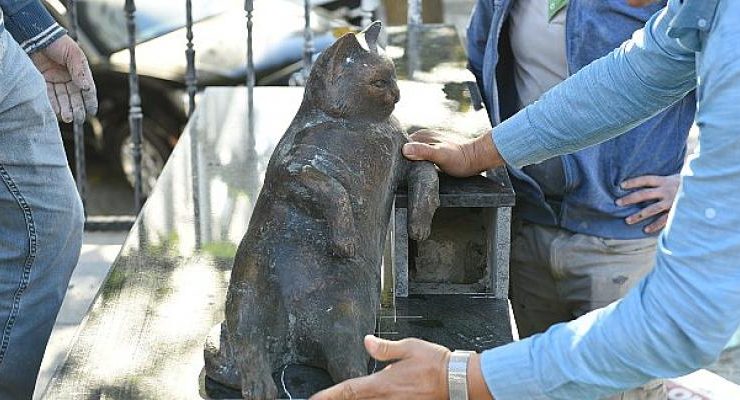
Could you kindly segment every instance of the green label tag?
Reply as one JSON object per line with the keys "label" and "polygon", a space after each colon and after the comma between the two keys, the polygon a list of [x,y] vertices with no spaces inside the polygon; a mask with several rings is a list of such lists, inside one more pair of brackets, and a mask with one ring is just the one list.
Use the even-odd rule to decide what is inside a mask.
{"label": "green label tag", "polygon": [[569,1],[570,0],[548,0],[548,21],[551,21],[555,15],[565,7],[566,7]]}

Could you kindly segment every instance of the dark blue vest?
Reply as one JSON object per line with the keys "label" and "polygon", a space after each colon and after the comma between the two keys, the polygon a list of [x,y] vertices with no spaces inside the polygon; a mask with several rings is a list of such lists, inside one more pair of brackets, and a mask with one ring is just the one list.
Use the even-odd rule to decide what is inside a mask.
{"label": "dark blue vest", "polygon": [[[510,168],[513,183],[517,193],[516,215],[531,222],[561,227],[575,232],[616,239],[632,239],[646,237],[642,229],[653,220],[630,226],[623,219],[645,206],[617,207],[614,200],[628,193],[618,185],[624,180],[643,175],[671,175],[680,172],[685,157],[688,132],[694,119],[696,102],[693,93],[681,101],[626,134],[598,145],[561,157],[565,178],[564,196],[558,214],[548,205],[540,186],[522,171]],[[494,126],[517,111],[512,59],[506,24],[512,0],[478,0],[467,31],[469,65],[476,77]],[[662,8],[665,2],[644,8],[634,8],[627,5],[625,0],[570,0],[567,10],[566,33],[566,48],[569,73],[573,74],[594,60],[606,55],[630,37],[633,32],[642,27],[651,15]]]}

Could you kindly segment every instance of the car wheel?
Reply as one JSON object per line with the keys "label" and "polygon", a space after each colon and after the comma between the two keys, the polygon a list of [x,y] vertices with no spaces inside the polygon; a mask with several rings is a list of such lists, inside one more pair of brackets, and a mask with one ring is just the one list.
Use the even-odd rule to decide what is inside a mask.
{"label": "car wheel", "polygon": [[[166,131],[153,121],[144,117],[143,124],[143,131],[141,147],[141,160],[142,190],[144,197],[147,197],[151,192],[172,150],[168,144],[166,139],[167,135]],[[135,173],[133,151],[133,143],[127,123],[118,136],[113,150],[119,167],[129,183],[133,188],[135,181]]]}

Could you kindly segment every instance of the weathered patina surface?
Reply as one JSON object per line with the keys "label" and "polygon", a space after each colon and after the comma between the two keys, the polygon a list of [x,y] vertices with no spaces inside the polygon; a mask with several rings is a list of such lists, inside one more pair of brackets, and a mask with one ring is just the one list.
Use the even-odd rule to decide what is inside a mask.
{"label": "weathered patina surface", "polygon": [[375,23],[360,35],[346,34],[321,55],[312,70],[300,109],[272,155],[250,224],[236,254],[226,302],[226,320],[214,334],[220,338],[206,344],[206,372],[210,378],[231,387],[240,387],[244,398],[275,398],[278,393],[271,374],[286,364],[305,364],[325,369],[335,382],[367,374],[368,359],[361,338],[374,332],[380,294],[380,270],[384,244],[395,189],[402,181],[409,186],[409,236],[417,241],[428,237],[433,214],[439,204],[437,172],[432,164],[425,162],[410,162],[401,155],[401,148],[408,139],[400,125],[391,115],[400,97],[393,62],[379,51],[376,42],[381,24]]}

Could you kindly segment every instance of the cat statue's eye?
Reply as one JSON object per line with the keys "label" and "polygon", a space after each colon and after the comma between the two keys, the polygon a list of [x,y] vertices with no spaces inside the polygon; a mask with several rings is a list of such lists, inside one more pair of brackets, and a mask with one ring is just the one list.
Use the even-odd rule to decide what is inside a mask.
{"label": "cat statue's eye", "polygon": [[381,79],[377,80],[375,80],[371,82],[372,85],[379,88],[383,88],[387,86],[388,85],[388,81]]}

